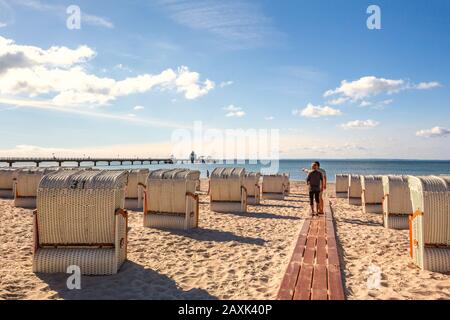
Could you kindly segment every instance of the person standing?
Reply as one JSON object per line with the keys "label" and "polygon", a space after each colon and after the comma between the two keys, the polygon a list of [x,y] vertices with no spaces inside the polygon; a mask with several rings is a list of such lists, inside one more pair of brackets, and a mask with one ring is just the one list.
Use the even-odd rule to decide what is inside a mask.
{"label": "person standing", "polygon": [[324,214],[324,194],[326,193],[327,185],[327,177],[326,172],[325,170],[321,168],[319,160],[314,162],[316,163],[318,168],[317,170],[322,173],[323,178],[323,182],[321,191],[319,196],[320,198],[320,208],[319,212],[320,214]]}
{"label": "person standing", "polygon": [[[319,213],[320,209],[320,193],[323,188],[323,177],[322,173],[318,169],[318,165],[314,162],[312,165],[310,170],[306,179],[307,184],[309,187],[309,196],[310,200],[311,212],[312,216],[316,215],[316,212]],[[317,211],[316,211],[314,205],[314,201],[316,204]]]}

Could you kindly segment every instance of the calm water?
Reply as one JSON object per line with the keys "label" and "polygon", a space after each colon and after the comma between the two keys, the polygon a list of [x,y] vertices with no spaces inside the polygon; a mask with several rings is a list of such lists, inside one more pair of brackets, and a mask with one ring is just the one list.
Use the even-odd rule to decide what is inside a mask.
{"label": "calm water", "polygon": [[[390,174],[421,175],[440,175],[445,174],[450,175],[450,161],[424,161],[402,160],[323,160],[321,163],[322,168],[326,170],[330,181],[334,181],[335,174],[340,173],[369,174],[379,175]],[[202,177],[206,177],[206,171],[211,172],[214,168],[227,166],[231,167],[235,166],[244,167],[249,171],[259,171],[270,166],[261,163],[255,164],[243,163],[233,164],[183,164],[179,163],[172,165],[162,165],[127,166],[117,167],[116,165],[108,168],[148,168],[152,169],[165,168],[187,168],[201,171]],[[301,168],[310,166],[312,160],[279,160],[279,172],[288,172],[293,180],[302,180],[306,177],[305,173],[301,172]]]}

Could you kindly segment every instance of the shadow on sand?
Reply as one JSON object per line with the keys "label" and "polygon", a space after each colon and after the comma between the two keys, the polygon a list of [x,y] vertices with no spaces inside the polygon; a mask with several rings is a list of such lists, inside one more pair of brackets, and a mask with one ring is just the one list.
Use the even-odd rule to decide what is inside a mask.
{"label": "shadow on sand", "polygon": [[249,244],[261,246],[265,244],[266,240],[261,238],[257,238],[241,236],[235,234],[231,232],[217,230],[213,229],[198,228],[185,231],[183,230],[170,230],[171,233],[193,239],[198,241],[219,242],[231,242],[233,241],[245,244]]}
{"label": "shadow on sand", "polygon": [[142,300],[146,299],[159,300],[165,299],[208,300],[214,300],[218,298],[211,295],[205,290],[197,288],[185,291],[179,288],[174,280],[153,270],[144,268],[144,267],[131,261],[127,261],[122,266],[119,272],[115,275],[103,276],[81,276],[81,290],[68,290],[66,282],[70,275],[61,273],[57,274],[48,274],[40,273],[36,274],[41,280],[48,284],[50,288],[58,293],[58,298],[70,300],[103,300],[107,299],[116,300]]}
{"label": "shadow on sand", "polygon": [[232,213],[228,213],[230,214],[245,217],[255,218],[264,219],[273,219],[292,220],[300,220],[301,218],[302,217],[293,216],[289,216],[279,215],[267,212],[234,212]]}

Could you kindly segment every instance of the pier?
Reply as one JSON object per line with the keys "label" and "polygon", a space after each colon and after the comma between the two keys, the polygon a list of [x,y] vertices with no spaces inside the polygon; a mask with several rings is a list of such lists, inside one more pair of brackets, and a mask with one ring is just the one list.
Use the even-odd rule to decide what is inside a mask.
{"label": "pier", "polygon": [[10,167],[17,163],[34,163],[38,168],[42,163],[51,164],[56,164],[61,167],[65,163],[76,163],[79,168],[83,164],[92,164],[96,166],[100,164],[109,166],[114,165],[140,165],[149,164],[147,165],[156,164],[173,164],[174,160],[170,158],[101,158],[79,157],[68,157],[64,158],[52,157],[8,157],[4,158],[0,158],[0,164],[6,164]]}

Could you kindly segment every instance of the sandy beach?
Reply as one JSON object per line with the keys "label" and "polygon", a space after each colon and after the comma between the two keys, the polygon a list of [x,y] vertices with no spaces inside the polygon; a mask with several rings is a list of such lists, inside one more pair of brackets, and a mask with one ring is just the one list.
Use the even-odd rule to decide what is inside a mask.
{"label": "sandy beach", "polygon": [[[310,213],[305,184],[296,182],[291,184],[291,194],[283,201],[264,200],[261,206],[249,206],[249,212],[240,214],[220,214],[209,211],[206,180],[202,182],[200,229],[188,231],[164,231],[142,227],[142,213],[130,211],[128,259],[118,274],[111,276],[94,277],[82,276],[82,290],[67,290],[66,285],[67,274],[32,274],[32,211],[12,207],[12,200],[0,200],[0,299],[275,299],[298,234],[304,220]],[[331,198],[336,221],[338,242],[341,255],[345,291],[348,299],[450,299],[450,276],[420,270],[411,263],[408,253],[408,232],[383,229],[380,215],[362,213],[358,207],[347,205],[346,200]],[[368,267],[373,264],[380,267],[382,274],[381,288],[372,290],[367,289]],[[334,193],[331,186],[328,193]]]}

